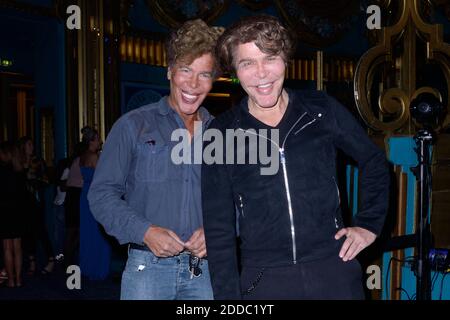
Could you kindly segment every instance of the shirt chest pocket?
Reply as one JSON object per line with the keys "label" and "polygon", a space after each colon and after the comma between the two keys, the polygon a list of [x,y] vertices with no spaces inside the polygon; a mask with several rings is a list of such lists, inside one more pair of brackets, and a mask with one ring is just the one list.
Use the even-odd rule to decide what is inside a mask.
{"label": "shirt chest pocket", "polygon": [[160,145],[153,143],[146,142],[138,145],[135,176],[137,181],[144,182],[163,182],[167,180],[168,176],[168,172],[170,157],[170,149],[168,145]]}

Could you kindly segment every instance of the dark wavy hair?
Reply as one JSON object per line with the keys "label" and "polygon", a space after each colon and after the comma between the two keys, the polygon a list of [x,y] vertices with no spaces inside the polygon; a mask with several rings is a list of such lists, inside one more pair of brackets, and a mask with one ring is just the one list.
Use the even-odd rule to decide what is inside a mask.
{"label": "dark wavy hair", "polygon": [[90,126],[86,126],[81,129],[82,138],[80,144],[76,147],[79,148],[76,153],[82,154],[86,151],[87,151],[89,147],[89,143],[99,136],[98,131]]}
{"label": "dark wavy hair", "polygon": [[290,34],[287,28],[284,27],[277,18],[267,15],[258,15],[244,18],[230,26],[220,37],[216,49],[223,70],[233,74],[235,73],[236,69],[234,58],[235,51],[238,45],[253,42],[264,53],[272,55],[280,55],[287,64],[294,52],[295,46],[295,40]]}
{"label": "dark wavy hair", "polygon": [[86,126],[81,129],[82,137],[82,142],[86,143],[87,144],[92,141],[97,137],[98,137],[98,131],[95,129],[89,126]]}

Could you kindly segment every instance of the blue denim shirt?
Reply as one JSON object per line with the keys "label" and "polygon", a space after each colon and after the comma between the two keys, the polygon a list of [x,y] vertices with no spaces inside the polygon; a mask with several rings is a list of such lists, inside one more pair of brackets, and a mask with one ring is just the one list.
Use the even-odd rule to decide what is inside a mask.
{"label": "blue denim shirt", "polygon": [[[108,136],[95,171],[95,175],[88,194],[89,205],[93,215],[104,227],[107,233],[117,238],[120,244],[131,243],[143,244],[144,234],[151,225],[167,228],[175,232],[183,241],[187,241],[195,230],[202,226],[201,187],[201,164],[174,164],[171,159],[171,149],[180,141],[171,141],[172,131],[185,127],[181,117],[168,105],[168,97],[164,97],[158,102],[141,107],[124,115],[115,123]],[[204,130],[213,118],[202,106],[199,110]],[[201,143],[202,136],[195,134],[195,143]],[[192,142],[191,151],[195,147]]]}

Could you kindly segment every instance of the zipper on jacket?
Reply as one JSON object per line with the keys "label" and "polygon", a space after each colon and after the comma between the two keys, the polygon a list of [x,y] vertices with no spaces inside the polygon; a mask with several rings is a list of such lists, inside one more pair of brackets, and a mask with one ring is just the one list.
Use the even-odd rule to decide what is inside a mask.
{"label": "zipper on jacket", "polygon": [[288,209],[290,220],[291,233],[292,241],[292,247],[293,263],[296,264],[297,260],[296,255],[297,257],[296,246],[296,238],[294,221],[293,216],[293,212],[290,192],[289,185],[289,181],[287,173],[286,162],[284,150],[284,148],[280,148],[279,150],[283,172],[283,176],[284,180],[286,194],[288,205]]}
{"label": "zipper on jacket", "polygon": [[[297,264],[296,237],[292,205],[287,168],[286,164],[285,151],[284,146],[289,135],[295,127],[303,118],[308,112],[304,112],[294,124],[290,129],[286,135],[281,146],[280,146],[274,141],[258,134],[248,131],[249,133],[262,137],[271,142],[275,144],[279,149],[280,159],[282,166],[285,189],[288,206],[288,210],[290,219],[291,234],[292,242],[292,250],[293,264]],[[313,120],[309,122],[302,126],[299,130],[295,132],[295,135],[313,123],[318,119],[314,118]],[[237,128],[245,132],[248,132],[241,128]],[[322,113],[317,116],[322,117]]]}
{"label": "zipper on jacket", "polygon": [[239,193],[238,197],[239,196],[240,205],[242,217],[245,217],[244,212],[244,208],[243,199],[241,195]]}
{"label": "zipper on jacket", "polygon": [[[279,149],[281,163],[282,165],[285,188],[288,205],[288,209],[290,220],[291,227],[292,247],[293,264],[297,263],[296,237],[295,228],[291,198],[288,175],[286,162],[285,151],[284,147],[286,142],[289,135],[295,127],[303,118],[307,114],[305,111],[299,118],[290,129],[286,135],[280,148]],[[297,133],[302,130],[312,122],[303,126]]]}
{"label": "zipper on jacket", "polygon": [[[340,193],[335,177],[333,177],[333,181],[337,192],[338,200],[338,206],[340,206],[341,201],[340,197]],[[336,229],[339,229],[338,221],[336,217],[334,217],[334,220]]]}
{"label": "zipper on jacket", "polygon": [[340,206],[341,201],[339,188],[336,181],[335,177],[333,177],[333,182],[334,182],[338,197],[338,203]]}

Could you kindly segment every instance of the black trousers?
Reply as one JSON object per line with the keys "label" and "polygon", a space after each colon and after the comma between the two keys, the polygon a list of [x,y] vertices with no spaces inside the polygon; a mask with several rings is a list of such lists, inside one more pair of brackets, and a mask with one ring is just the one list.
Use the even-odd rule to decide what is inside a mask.
{"label": "black trousers", "polygon": [[336,256],[310,262],[293,264],[289,266],[267,268],[247,267],[243,266],[241,274],[241,287],[243,291],[243,299],[248,300],[359,300],[365,299],[362,280],[362,271],[359,262],[355,259],[345,262],[336,254]]}
{"label": "black trousers", "polygon": [[32,199],[27,207],[28,215],[29,213],[28,224],[29,224],[28,229],[24,237],[24,251],[30,256],[36,256],[37,252],[37,247],[39,243],[41,244],[47,259],[53,258],[54,254],[53,247],[49,237],[45,214],[45,204]]}
{"label": "black trousers", "polygon": [[79,237],[80,227],[80,202],[81,188],[69,187],[66,193],[65,204],[65,215],[66,235],[64,243],[64,253],[65,257],[64,261],[66,266],[78,264],[79,248]]}

